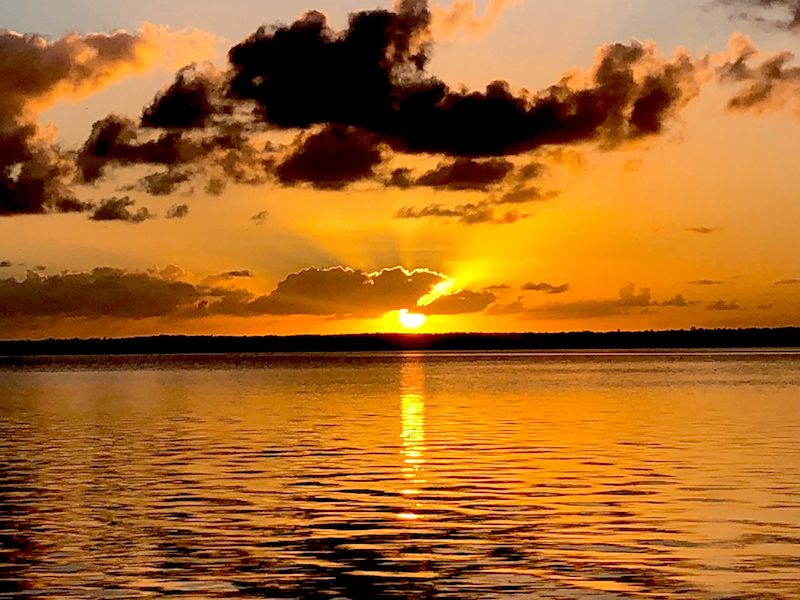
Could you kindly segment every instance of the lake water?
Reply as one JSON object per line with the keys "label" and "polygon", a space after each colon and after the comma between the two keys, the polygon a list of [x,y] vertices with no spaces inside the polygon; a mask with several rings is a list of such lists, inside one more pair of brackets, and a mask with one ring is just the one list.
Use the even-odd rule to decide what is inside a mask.
{"label": "lake water", "polygon": [[310,599],[427,598],[800,598],[800,352],[708,352],[627,353],[429,353],[390,354],[0,359],[0,597],[29,598],[296,598]]}

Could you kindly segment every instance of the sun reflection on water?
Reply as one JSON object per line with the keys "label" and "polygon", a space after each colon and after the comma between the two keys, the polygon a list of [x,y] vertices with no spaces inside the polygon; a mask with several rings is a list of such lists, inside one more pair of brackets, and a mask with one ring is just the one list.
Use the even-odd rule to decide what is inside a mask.
{"label": "sun reflection on water", "polygon": [[[411,499],[418,495],[426,482],[425,475],[425,453],[426,449],[424,383],[424,367],[418,356],[410,355],[405,357],[401,369],[400,387],[401,395],[401,453],[403,461],[402,473],[407,485],[402,491],[403,495]],[[401,519],[411,520],[419,518],[420,502],[414,502],[413,508],[397,515]]]}

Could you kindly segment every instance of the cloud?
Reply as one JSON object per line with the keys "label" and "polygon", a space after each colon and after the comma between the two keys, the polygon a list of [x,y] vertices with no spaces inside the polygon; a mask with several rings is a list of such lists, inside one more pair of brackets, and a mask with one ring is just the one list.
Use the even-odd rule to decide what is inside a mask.
{"label": "cloud", "polygon": [[270,214],[267,210],[262,210],[256,214],[251,217],[251,220],[255,222],[257,225],[261,225],[265,223]]}
{"label": "cloud", "polygon": [[707,279],[700,279],[696,280],[689,281],[686,283],[690,285],[707,286],[712,286],[721,285],[724,283],[723,281]]}
{"label": "cloud", "polygon": [[320,131],[304,138],[290,155],[277,167],[275,173],[282,184],[310,183],[314,187],[322,189],[340,189],[350,183],[373,176],[373,168],[381,162],[381,154],[372,135],[364,130],[336,125],[328,125]]}
{"label": "cloud", "polygon": [[527,313],[529,309],[525,307],[521,295],[513,302],[506,304],[498,304],[496,303],[489,306],[485,312],[486,315],[494,316],[505,315],[520,314]]}
{"label": "cloud", "polygon": [[0,280],[0,318],[41,317],[45,316],[98,318],[103,317],[113,317],[135,319],[164,316],[174,313],[178,308],[199,300],[202,296],[197,288],[191,284],[163,279],[142,273],[131,273],[116,269],[98,268],[88,273],[67,273],[46,277],[30,274],[25,280],[5,279]]}
{"label": "cloud", "polygon": [[480,16],[474,0],[454,0],[447,6],[435,5],[431,7],[432,19],[432,34],[435,40],[445,40],[454,38],[459,34],[475,37],[481,37],[494,28],[499,18],[508,6],[521,3],[521,0],[489,0],[488,5]]}
{"label": "cloud", "polygon": [[736,18],[747,20],[770,27],[796,32],[800,32],[800,0],[716,0],[720,4],[739,9],[732,16]]}
{"label": "cloud", "polygon": [[644,166],[644,161],[639,158],[633,158],[628,160],[624,163],[622,168],[623,172],[630,173],[638,171]]}
{"label": "cloud", "polygon": [[100,204],[93,209],[90,219],[96,221],[122,221],[135,224],[139,224],[153,217],[147,208],[142,207],[134,212],[129,209],[136,203],[129,196],[122,197],[112,197],[101,200]]}
{"label": "cloud", "polygon": [[78,153],[76,160],[80,181],[87,183],[93,183],[102,177],[104,169],[108,164],[124,165],[145,164],[181,165],[189,163],[207,155],[211,150],[208,146],[183,136],[177,132],[168,132],[146,141],[139,141],[139,130],[135,123],[130,119],[112,114],[94,123],[90,135]]}
{"label": "cloud", "polygon": [[734,300],[727,302],[721,299],[707,305],[706,309],[710,311],[733,311],[740,310],[740,305]]}
{"label": "cloud", "polygon": [[410,206],[401,207],[393,216],[398,219],[443,218],[455,218],[458,222],[468,225],[484,224],[488,223],[499,224],[512,224],[528,216],[513,210],[499,214],[495,213],[494,203],[486,200],[475,203],[470,203],[449,207],[439,204],[432,204],[418,209]]}
{"label": "cloud", "polygon": [[[217,315],[248,317],[267,315],[349,316],[357,318],[376,317],[390,311],[413,307],[437,285],[449,280],[445,275],[426,269],[407,270],[399,266],[372,272],[340,267],[326,269],[312,268],[287,275],[269,294],[257,296],[246,290],[232,287],[231,282],[251,278],[252,272],[246,269],[228,271],[207,278],[197,285],[186,281],[187,275],[181,268],[171,266],[164,269],[152,269],[143,273],[110,268],[99,268],[86,272],[41,276],[31,272],[24,280],[0,279],[0,318],[5,320],[47,317],[57,319],[94,319],[109,318],[140,319],[153,318],[194,319]],[[424,308],[428,314],[451,314],[480,311],[495,298],[491,293],[462,290],[450,296],[440,297]]]}
{"label": "cloud", "polygon": [[397,152],[438,153],[456,157],[495,157],[524,153],[544,146],[596,141],[608,145],[661,132],[664,122],[697,94],[696,66],[690,56],[680,53],[668,61],[659,57],[654,46],[638,43],[606,45],[598,51],[595,64],[588,74],[567,76],[538,94],[513,94],[505,82],[491,82],[483,92],[456,91],[423,70],[428,62],[427,45],[415,43],[429,35],[430,15],[424,2],[415,2],[416,11],[401,10],[397,12],[378,10],[351,14],[346,30],[333,32],[323,14],[311,11],[289,26],[263,27],[228,52],[232,70],[230,90],[235,97],[256,101],[266,121],[279,128],[302,128],[333,123],[358,127],[372,132]]}
{"label": "cloud", "polygon": [[513,164],[505,159],[498,158],[481,161],[467,158],[457,158],[451,161],[438,163],[437,167],[422,174],[415,180],[403,180],[403,175],[407,176],[407,171],[401,169],[393,172],[393,178],[400,178],[400,187],[417,186],[423,186],[453,190],[487,190],[489,186],[501,182],[510,172],[513,168]]}
{"label": "cloud", "polygon": [[780,280],[775,282],[774,285],[780,286],[795,285],[800,285],[800,279],[783,279],[785,280]]}
{"label": "cloud", "polygon": [[534,291],[543,292],[547,294],[559,294],[567,292],[570,288],[569,284],[555,285],[545,282],[536,283],[530,282],[525,284],[520,288],[524,291]]}
{"label": "cloud", "polygon": [[243,279],[251,279],[254,275],[252,271],[248,269],[239,269],[224,272],[207,277],[202,281],[202,285],[207,286],[216,286],[220,284],[234,282]]}
{"label": "cloud", "polygon": [[[259,185],[275,177],[281,185],[309,184],[317,189],[340,189],[360,180],[374,178],[376,168],[389,152],[404,154],[426,153],[444,156],[439,166],[414,178],[408,169],[395,170],[384,184],[404,187],[420,185],[453,190],[487,190],[508,176],[512,165],[503,158],[537,150],[574,165],[577,154],[562,146],[592,142],[606,148],[660,133],[668,120],[697,95],[706,64],[681,51],[665,60],[651,43],[610,44],[598,49],[594,65],[586,72],[572,71],[539,93],[513,92],[505,81],[490,81],[483,91],[453,89],[426,70],[437,27],[453,31],[485,31],[510,1],[492,0],[481,18],[471,0],[457,0],[447,8],[429,8],[425,0],[402,0],[393,9],[353,12],[344,31],[333,31],[324,14],[311,10],[289,25],[264,26],[228,51],[229,70],[221,72],[194,64],[180,70],[174,81],[144,108],[140,123],[113,114],[98,122],[77,157],[78,181],[93,183],[102,177],[106,168],[142,164],[180,166],[187,176],[205,176],[207,193],[221,194],[227,181]],[[519,181],[494,202],[513,204],[548,198],[538,188]],[[279,149],[259,141],[264,133],[278,129],[300,131],[296,142],[279,157]],[[527,216],[514,211],[479,218],[470,209],[465,221],[511,223]],[[141,184],[154,191],[170,189],[145,182]]]}
{"label": "cloud", "polygon": [[0,268],[7,268],[12,266],[12,264],[10,261],[6,260],[2,260],[1,262],[0,260]]}
{"label": "cloud", "polygon": [[180,219],[184,218],[188,215],[189,211],[189,206],[186,204],[177,204],[169,207],[165,215],[167,219]]}
{"label": "cloud", "polygon": [[690,301],[685,298],[682,294],[677,294],[669,299],[658,303],[659,306],[672,307],[683,307],[694,306],[700,304],[700,301]]}
{"label": "cloud", "polygon": [[438,314],[446,315],[467,314],[481,312],[496,300],[496,296],[489,291],[484,290],[482,291],[462,290],[454,293],[438,297],[428,304],[423,306],[417,306],[416,311],[429,315]]}
{"label": "cloud", "polygon": [[89,204],[76,199],[69,186],[74,169],[71,158],[43,134],[36,122],[36,114],[63,96],[77,97],[84,96],[130,74],[143,71],[162,60],[170,49],[193,46],[197,52],[208,37],[194,32],[171,32],[167,29],[146,24],[137,32],[92,33],[85,35],[71,33],[51,42],[39,35],[0,31],[0,78],[4,83],[4,92],[0,101],[0,183],[0,215],[85,211],[90,208]]}
{"label": "cloud", "polygon": [[200,128],[208,125],[219,109],[216,103],[221,96],[221,79],[219,75],[208,70],[201,72],[195,63],[179,70],[173,83],[166,89],[158,94],[150,105],[142,111],[141,126],[170,129],[174,128],[181,129]]}
{"label": "cloud", "polygon": [[147,175],[141,178],[136,185],[125,189],[138,189],[153,196],[163,196],[170,195],[183,183],[187,181],[191,178],[191,174],[187,171],[178,169],[168,169],[168,170]]}
{"label": "cloud", "polygon": [[252,312],[267,314],[348,315],[357,316],[378,316],[392,310],[412,307],[437,284],[447,280],[444,275],[424,269],[406,270],[398,266],[371,273],[342,267],[327,269],[312,268],[286,276],[269,295],[253,300],[247,308]]}
{"label": "cloud", "polygon": [[698,234],[706,235],[714,233],[721,231],[721,228],[717,227],[710,227],[700,226],[698,227],[689,227],[685,228],[685,231]]}
{"label": "cloud", "polygon": [[225,279],[242,278],[249,278],[253,277],[253,272],[245,268],[240,270],[234,270],[225,272],[218,275],[218,277]]}
{"label": "cloud", "polygon": [[[796,102],[800,94],[800,67],[790,65],[795,56],[788,50],[765,56],[759,51],[750,39],[741,34],[734,34],[730,39],[729,59],[717,69],[717,73],[722,82],[730,81],[741,84],[740,88],[730,99],[727,106],[729,110],[741,112],[760,112],[781,109],[786,103]],[[753,60],[764,57],[758,64],[752,65]]]}
{"label": "cloud", "polygon": [[605,300],[586,300],[571,302],[565,302],[549,303],[524,309],[526,313],[532,316],[549,316],[553,318],[580,318],[603,317],[627,313],[633,309],[646,309],[653,304],[650,289],[645,287],[638,290],[633,284],[627,284],[619,290],[618,298]]}

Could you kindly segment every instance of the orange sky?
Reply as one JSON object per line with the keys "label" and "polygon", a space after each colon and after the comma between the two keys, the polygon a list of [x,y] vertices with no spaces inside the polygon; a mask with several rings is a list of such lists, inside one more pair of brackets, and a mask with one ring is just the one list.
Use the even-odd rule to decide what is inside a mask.
{"label": "orange sky", "polygon": [[[543,331],[799,325],[800,316],[800,243],[797,239],[800,135],[800,65],[791,53],[800,50],[799,7],[787,0],[768,12],[751,0],[657,2],[523,0],[440,4],[410,0],[380,7],[353,2],[283,3],[279,9],[248,1],[232,1],[223,13],[209,3],[175,2],[168,10],[146,1],[135,7],[83,0],[57,7],[38,1],[0,7],[8,31],[0,34],[0,73],[10,89],[0,102],[0,337],[105,336],[162,333],[329,333],[403,330],[399,310],[427,315],[419,331]],[[252,36],[261,23],[280,23]]]}

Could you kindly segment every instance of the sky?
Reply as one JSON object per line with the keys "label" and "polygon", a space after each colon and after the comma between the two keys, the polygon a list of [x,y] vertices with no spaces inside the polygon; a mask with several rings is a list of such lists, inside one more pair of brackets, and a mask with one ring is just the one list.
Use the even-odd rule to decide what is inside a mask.
{"label": "sky", "polygon": [[800,168],[800,0],[402,0],[371,3],[365,0],[192,1],[1,0],[0,10],[0,264],[0,338],[125,336],[169,333],[254,335],[303,333],[623,330],[800,325]]}

